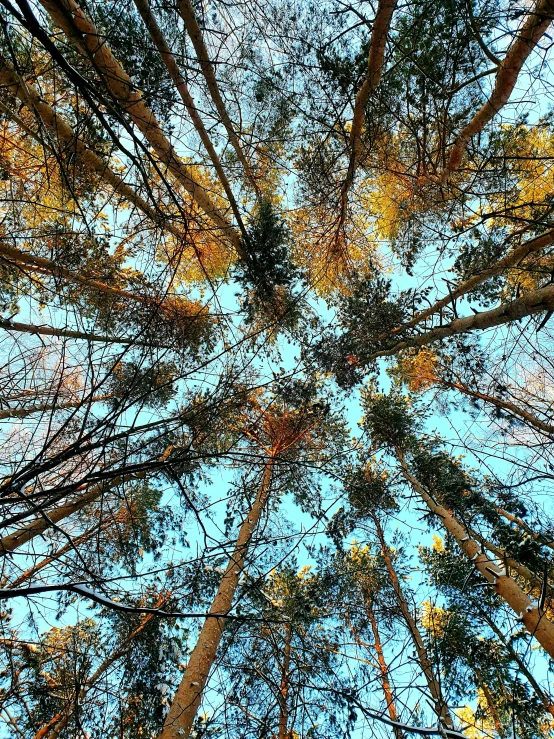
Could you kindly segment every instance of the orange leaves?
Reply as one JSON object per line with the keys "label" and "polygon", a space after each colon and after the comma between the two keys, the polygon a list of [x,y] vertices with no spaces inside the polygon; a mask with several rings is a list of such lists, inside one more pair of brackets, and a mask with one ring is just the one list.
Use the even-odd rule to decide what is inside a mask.
{"label": "orange leaves", "polygon": [[307,274],[310,283],[320,296],[326,297],[337,292],[346,293],[349,289],[349,276],[358,273],[363,274],[369,271],[371,265],[379,262],[374,236],[374,232],[364,208],[350,211],[347,223],[343,226],[339,225],[336,212],[323,206],[298,208],[289,220],[289,224],[294,237],[292,259]]}
{"label": "orange leaves", "polygon": [[348,354],[345,358],[345,360],[349,365],[354,367],[360,365],[360,361],[358,357],[353,354]]}

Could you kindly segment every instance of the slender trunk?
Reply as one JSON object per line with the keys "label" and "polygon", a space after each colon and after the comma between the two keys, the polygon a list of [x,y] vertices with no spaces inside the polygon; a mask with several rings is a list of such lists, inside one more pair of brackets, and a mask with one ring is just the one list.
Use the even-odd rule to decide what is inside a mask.
{"label": "slender trunk", "polygon": [[510,250],[506,256],[491,266],[482,270],[452,289],[447,296],[437,301],[430,307],[418,313],[410,320],[401,326],[379,336],[379,340],[384,340],[390,335],[415,326],[462,296],[473,290],[478,286],[492,277],[517,264],[529,254],[537,252],[550,245],[554,242],[554,228],[537,236]]}
{"label": "slender trunk", "polygon": [[554,717],[554,706],[551,697],[547,695],[537,682],[519,655],[505,638],[501,631],[491,618],[484,611],[480,609],[480,616],[484,619],[517,664],[520,671],[526,678],[547,712]]}
{"label": "slender trunk", "polygon": [[[128,301],[134,301],[151,307],[158,312],[167,313],[168,309],[163,297],[143,295],[103,283],[97,280],[77,273],[57,264],[49,259],[30,254],[4,244],[0,244],[0,255],[7,257],[10,263],[34,266],[51,273],[54,277],[63,277],[70,282],[74,282],[108,295]],[[178,314],[192,321],[197,320],[204,320],[207,316],[206,310],[200,302],[188,301],[185,309],[185,303],[181,301],[181,308]],[[174,305],[170,304],[169,312],[175,311]],[[180,295],[179,300],[184,301]]]}
{"label": "slender trunk", "polygon": [[388,546],[385,539],[383,530],[377,516],[371,515],[374,523],[385,563],[402,614],[407,626],[415,648],[422,671],[425,676],[429,690],[433,699],[436,713],[440,721],[446,728],[453,729],[454,725],[446,703],[442,695],[440,684],[435,674],[420,632],[415,620],[410,611],[409,607],[402,590],[401,585],[393,565]]}
{"label": "slender trunk", "polygon": [[58,329],[46,326],[41,326],[6,320],[0,320],[0,328],[12,332],[26,333],[43,336],[50,336],[62,338],[81,339],[91,342],[139,346],[154,346],[158,348],[167,348],[160,345],[137,341],[134,339],[115,337],[86,332],[76,331],[68,329]]}
{"label": "slender trunk", "polygon": [[35,519],[14,532],[0,539],[0,557],[14,551],[32,539],[71,515],[97,500],[110,489],[130,480],[140,479],[145,476],[147,472],[143,472],[115,478],[108,484],[99,484],[77,499],[45,513],[42,517]]}
{"label": "slender trunk", "polygon": [[50,273],[56,277],[62,277],[67,279],[71,282],[75,282],[94,289],[106,294],[131,300],[135,300],[142,303],[152,303],[151,299],[145,296],[137,295],[123,289],[108,285],[92,278],[86,277],[57,264],[52,260],[34,255],[9,246],[5,243],[0,243],[0,255],[7,257],[7,262],[19,265],[29,265],[37,267]]}
{"label": "slender trunk", "polygon": [[146,106],[142,93],[136,90],[130,78],[115,58],[105,39],[100,35],[92,22],[74,0],[42,0],[42,4],[53,20],[63,31],[80,52],[86,51],[85,58],[91,58],[110,92],[123,108],[176,180],[189,192],[193,199],[215,225],[224,230],[236,247],[240,241],[239,236],[214,204],[205,189],[196,180],[189,166],[181,160],[163,132],[159,123],[150,109]]}
{"label": "slender trunk", "polygon": [[285,636],[279,693],[278,699],[279,705],[279,718],[278,739],[289,739],[288,722],[289,718],[288,703],[289,679],[292,634],[290,624],[285,624]]}
{"label": "slender trunk", "polygon": [[373,25],[368,55],[366,77],[356,96],[349,140],[350,156],[347,175],[341,189],[341,200],[339,222],[339,227],[343,225],[346,218],[347,200],[349,190],[353,182],[357,166],[361,153],[361,135],[365,117],[365,110],[370,97],[379,85],[383,71],[385,47],[393,14],[397,4],[397,0],[379,0],[378,6]]}
{"label": "slender trunk", "polygon": [[[161,225],[179,239],[183,239],[183,232],[164,220],[163,215],[150,206],[118,175],[109,167],[103,159],[91,150],[82,142],[62,116],[44,101],[37,90],[29,83],[24,83],[14,71],[8,67],[4,59],[0,57],[0,87],[5,87],[25,105],[29,110],[37,115],[46,128],[54,134],[56,142],[61,141],[65,142],[69,150],[73,151],[81,157],[85,165],[95,172],[120,195],[140,210],[155,224]],[[36,138],[44,144],[43,138],[33,133]]]}
{"label": "slender trunk", "polygon": [[254,532],[260,520],[269,498],[272,474],[273,459],[271,457],[266,465],[255,500],[240,528],[236,544],[209,611],[211,616],[206,619],[191,655],[186,669],[169,710],[159,739],[188,739],[211,668],[214,662],[225,624],[225,616],[232,607],[234,596]]}
{"label": "slender trunk", "polygon": [[34,735],[33,739],[46,739],[50,733],[53,729],[55,725],[62,717],[62,713],[58,713]]}
{"label": "slender trunk", "polygon": [[480,544],[469,536],[467,529],[446,509],[435,501],[416,478],[410,473],[402,451],[397,448],[397,453],[405,479],[409,481],[413,488],[421,497],[428,507],[442,522],[447,531],[454,537],[462,551],[482,575],[494,588],[497,593],[512,609],[520,619],[527,629],[537,640],[549,655],[554,658],[554,624],[546,618],[544,614],[540,612],[536,601],[532,602],[530,598],[511,577],[482,551]]}
{"label": "slender trunk", "polygon": [[37,413],[43,413],[54,410],[54,411],[72,408],[78,408],[84,405],[95,402],[101,402],[112,397],[109,395],[93,397],[86,401],[80,400],[46,404],[22,409],[9,409],[0,411],[0,420],[11,418],[24,418]]}
{"label": "slender trunk", "polygon": [[495,728],[500,737],[502,734],[503,728],[493,696],[489,687],[485,680],[482,677],[477,669],[474,669],[476,680],[478,685],[481,689],[487,705],[488,711],[493,720]]}
{"label": "slender trunk", "polygon": [[[31,462],[19,471],[16,482],[13,476],[6,476],[0,486],[0,500],[21,502],[21,496],[18,491],[23,489],[32,480],[44,474],[52,473],[55,468],[77,456],[81,457],[100,448],[105,448],[106,441],[103,437],[94,441],[89,433],[87,439],[75,442],[42,462],[38,460]],[[103,468],[104,485],[110,478],[124,481],[128,479],[142,479],[147,469],[152,473],[166,464],[168,458],[176,448],[170,444],[157,459],[133,464],[125,464],[125,456],[118,460],[124,467],[115,467],[117,461],[113,460],[109,469]],[[179,427],[189,424],[191,417],[186,418],[186,412],[183,408],[176,416],[171,416],[148,423],[128,427],[124,430],[109,436],[111,443],[127,441],[133,436],[162,427],[167,428],[174,420]],[[72,493],[83,489],[92,483],[91,473],[86,475],[80,485],[69,484],[52,487],[45,493],[39,493],[42,497],[50,495],[50,499],[42,504],[53,505]],[[1,523],[5,527],[14,524],[28,517],[40,509],[40,505],[28,511],[16,513]],[[164,432],[155,438],[161,441]],[[127,470],[124,476],[122,470]],[[190,445],[187,450],[191,451]]]}
{"label": "slender trunk", "polygon": [[223,123],[238,159],[241,163],[245,174],[248,181],[256,193],[259,189],[234,128],[221,95],[201,30],[196,18],[195,12],[190,0],[177,0],[177,9],[184,22],[186,30],[191,40],[212,100]]}
{"label": "slender trunk", "polygon": [[400,342],[391,348],[375,352],[370,356],[371,360],[381,356],[393,356],[402,350],[412,347],[421,347],[454,335],[465,333],[475,330],[482,330],[514,321],[540,312],[554,310],[554,284],[532,291],[518,299],[501,305],[494,309],[462,318],[457,318],[446,325],[437,327],[429,331]]}
{"label": "slender trunk", "polygon": [[542,421],[538,418],[524,409],[510,402],[497,397],[482,393],[471,389],[459,382],[450,382],[440,378],[439,382],[441,385],[450,389],[455,389],[472,398],[486,402],[505,410],[522,419],[535,428],[550,435],[554,435],[554,425]]}
{"label": "slender trunk", "polygon": [[448,178],[450,174],[458,168],[470,139],[483,130],[485,126],[493,117],[497,115],[508,101],[515,86],[520,72],[526,60],[547,30],[552,20],[552,13],[554,9],[554,2],[550,0],[538,0],[515,37],[498,69],[494,88],[489,98],[463,129],[459,133],[455,141],[450,154],[448,168],[444,174],[444,179]]}
{"label": "slender trunk", "polygon": [[14,580],[6,585],[6,589],[14,589],[20,587],[23,583],[28,581],[44,568],[81,544],[87,541],[98,532],[112,524],[111,519],[94,526],[89,529],[82,534],[74,538],[52,555],[43,559],[35,565],[24,572]]}
{"label": "slender trunk", "polygon": [[[375,650],[378,660],[380,679],[390,719],[395,722],[399,721],[389,677],[389,673],[388,666],[385,660],[381,641],[377,623],[371,601],[366,596],[365,601],[365,609],[371,625],[373,635]],[[394,726],[393,729],[396,739],[404,739],[404,735],[402,731],[398,726]]]}
{"label": "slender trunk", "polygon": [[245,229],[240,212],[229,182],[218,155],[201,118],[184,79],[179,69],[174,56],[169,47],[156,19],[152,13],[148,0],[133,0],[150,34],[151,39],[157,48],[165,64],[171,78],[211,160],[227,196],[237,222],[244,237]]}

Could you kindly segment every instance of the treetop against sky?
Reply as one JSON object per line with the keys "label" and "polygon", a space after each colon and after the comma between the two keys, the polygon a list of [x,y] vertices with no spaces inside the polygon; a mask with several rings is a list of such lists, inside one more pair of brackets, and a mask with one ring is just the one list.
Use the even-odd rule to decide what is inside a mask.
{"label": "treetop against sky", "polygon": [[0,737],[31,739],[315,739],[429,736],[475,739],[546,739],[554,735],[554,456],[554,146],[552,49],[554,0],[412,0],[227,2],[191,0],[0,0],[0,505]]}

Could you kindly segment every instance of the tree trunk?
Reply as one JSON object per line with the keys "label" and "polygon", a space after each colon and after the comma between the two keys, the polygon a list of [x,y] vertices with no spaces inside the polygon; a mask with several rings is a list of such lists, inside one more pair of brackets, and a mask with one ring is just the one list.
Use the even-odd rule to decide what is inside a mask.
{"label": "tree trunk", "polygon": [[33,739],[46,739],[57,723],[63,718],[61,713],[58,713],[34,735]]}
{"label": "tree trunk", "polygon": [[463,552],[487,581],[493,586],[497,593],[512,609],[520,619],[527,629],[537,640],[549,655],[554,658],[554,624],[545,617],[539,610],[537,602],[533,602],[517,583],[481,551],[481,547],[474,539],[470,538],[468,531],[447,509],[436,503],[432,497],[419,482],[409,471],[402,451],[397,447],[397,454],[405,477],[435,515],[440,518],[445,528],[455,539]]}
{"label": "tree trunk", "polygon": [[158,739],[188,739],[212,665],[214,661],[225,623],[225,616],[232,607],[234,596],[245,561],[253,534],[260,520],[269,498],[272,474],[273,459],[271,457],[266,464],[261,483],[252,507],[241,525],[235,547],[209,611],[211,616],[206,619],[190,658],[183,677],[175,695],[161,733]]}
{"label": "tree trunk", "polygon": [[288,723],[289,717],[288,702],[289,680],[292,632],[290,624],[285,624],[285,636],[279,693],[278,699],[279,705],[279,718],[278,739],[289,739]]}
{"label": "tree trunk", "polygon": [[95,402],[101,402],[112,397],[109,395],[90,398],[88,401],[80,400],[46,404],[22,409],[9,409],[0,411],[0,420],[11,418],[24,418],[37,413],[43,413],[54,410],[54,411],[66,409],[75,408]]}
{"label": "tree trunk", "polygon": [[11,582],[5,585],[6,589],[16,589],[29,580],[35,575],[51,563],[57,560],[62,556],[88,540],[97,533],[113,524],[111,519],[107,519],[100,523],[95,525],[80,535],[74,538],[52,555],[45,558],[24,572]]}
{"label": "tree trunk", "polygon": [[[479,542],[482,546],[493,554],[501,561],[505,562],[511,570],[515,570],[519,575],[525,579],[540,592],[543,586],[543,581],[538,577],[529,569],[512,558],[507,556],[505,550],[497,546],[489,541],[469,527],[467,527],[468,532],[472,538]],[[553,586],[547,583],[546,586],[549,590],[553,590]]]}
{"label": "tree trunk", "polygon": [[531,291],[520,298],[509,303],[502,304],[494,309],[462,318],[458,318],[446,325],[437,327],[429,331],[402,341],[391,348],[378,351],[373,353],[370,358],[374,359],[382,356],[393,356],[402,350],[412,347],[421,347],[454,335],[467,333],[473,330],[482,330],[514,321],[540,312],[554,310],[554,284]]}
{"label": "tree trunk", "polygon": [[[378,662],[380,679],[389,715],[391,721],[398,722],[399,720],[389,678],[389,673],[388,666],[385,660],[381,641],[377,623],[371,601],[368,597],[364,597],[365,605],[365,609],[371,625]],[[394,726],[393,729],[396,739],[404,739],[404,734],[398,726]]]}
{"label": "tree trunk", "polygon": [[545,433],[552,436],[554,435],[554,425],[542,421],[538,418],[524,409],[508,401],[503,400],[495,396],[491,396],[471,389],[459,382],[450,382],[440,378],[439,381],[440,385],[450,389],[455,389],[472,398],[483,401],[505,410],[527,422],[528,424]]}
{"label": "tree trunk", "polygon": [[237,222],[244,237],[246,232],[238,206],[229,182],[217,153],[213,145],[184,79],[177,65],[175,58],[168,45],[161,29],[152,13],[148,0],[133,0],[150,34],[151,39],[157,48],[165,64],[171,78],[211,160],[226,194]]}
{"label": "tree trunk", "polygon": [[488,100],[459,133],[451,150],[448,168],[445,173],[444,180],[459,167],[465,150],[470,139],[483,130],[485,126],[507,103],[514,88],[524,63],[547,30],[552,20],[552,13],[554,9],[554,2],[550,0],[538,0],[534,8],[530,11],[526,21],[518,31],[503,60],[499,67],[494,88]]}
{"label": "tree trunk", "polygon": [[46,326],[40,326],[6,320],[0,320],[0,328],[12,332],[28,333],[36,335],[85,340],[91,342],[126,345],[165,348],[160,345],[137,341],[134,339],[114,337],[92,333],[75,331],[68,329],[58,329]]}
{"label": "tree trunk", "polygon": [[477,274],[471,277],[452,289],[447,296],[437,301],[430,307],[418,313],[410,320],[401,326],[379,336],[380,341],[386,338],[390,335],[415,326],[476,287],[492,277],[517,264],[528,255],[541,250],[554,242],[554,228],[540,235],[535,237],[512,249],[508,254],[493,265],[482,270]]}
{"label": "tree trunk", "polygon": [[246,177],[249,183],[257,194],[259,189],[229,116],[224,102],[222,98],[200,27],[197,21],[193,6],[189,0],[177,0],[177,9],[184,22],[186,30],[193,44],[197,58],[207,85],[211,98],[224,125],[238,159],[241,163]]}
{"label": "tree trunk", "polygon": [[341,189],[341,204],[339,222],[341,227],[346,219],[347,196],[354,179],[358,161],[361,154],[361,135],[365,117],[365,110],[370,97],[380,84],[383,68],[386,43],[393,14],[397,4],[397,0],[379,0],[378,6],[372,29],[367,64],[366,76],[356,96],[349,140],[350,152],[349,166],[345,180]]}
{"label": "tree trunk", "polygon": [[[38,116],[47,129],[53,133],[57,141],[66,142],[68,150],[73,151],[81,157],[86,166],[95,172],[119,194],[129,202],[140,210],[156,225],[161,225],[181,241],[184,236],[183,232],[163,220],[163,215],[153,208],[132,189],[121,177],[111,170],[104,160],[86,146],[73,131],[69,124],[44,101],[36,89],[29,82],[24,84],[17,74],[7,66],[3,57],[0,61],[0,87],[6,87],[15,96],[33,113]],[[43,139],[36,134],[32,133],[40,142],[44,143]]]}
{"label": "tree trunk", "polygon": [[180,159],[171,143],[167,139],[153,113],[145,104],[142,94],[136,90],[129,77],[113,55],[105,39],[101,37],[91,20],[73,0],[42,0],[42,4],[54,21],[81,53],[86,50],[84,56],[88,60],[90,55],[110,92],[122,107],[152,147],[161,161],[166,165],[173,176],[185,189],[213,223],[224,231],[236,247],[240,241],[239,236],[214,204],[206,191],[196,180],[190,168]]}
{"label": "tree trunk", "polygon": [[424,644],[420,631],[406,601],[397,575],[393,565],[388,546],[385,539],[382,527],[376,515],[372,514],[371,517],[374,523],[385,563],[388,572],[395,592],[400,609],[407,626],[415,648],[422,671],[425,676],[429,690],[433,699],[436,714],[444,727],[454,729],[454,724],[446,703],[442,695],[440,684],[435,674]]}
{"label": "tree trunk", "polygon": [[142,472],[116,478],[107,485],[105,483],[94,486],[91,490],[72,502],[66,503],[34,520],[12,533],[0,539],[0,557],[16,550],[24,544],[74,513],[100,498],[106,492],[110,489],[129,480],[142,479],[147,473]]}

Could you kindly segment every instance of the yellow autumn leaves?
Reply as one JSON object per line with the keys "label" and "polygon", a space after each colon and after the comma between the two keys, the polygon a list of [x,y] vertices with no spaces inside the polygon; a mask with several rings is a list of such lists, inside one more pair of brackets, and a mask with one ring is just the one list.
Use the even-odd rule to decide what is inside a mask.
{"label": "yellow autumn leaves", "polygon": [[437,356],[429,347],[424,347],[419,350],[415,349],[411,349],[405,352],[399,359],[395,367],[390,370],[390,374],[405,383],[411,392],[418,393],[423,392],[439,381],[437,370],[439,361]]}

